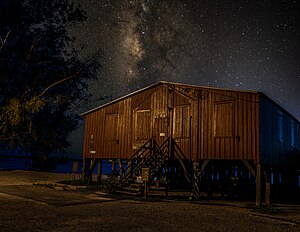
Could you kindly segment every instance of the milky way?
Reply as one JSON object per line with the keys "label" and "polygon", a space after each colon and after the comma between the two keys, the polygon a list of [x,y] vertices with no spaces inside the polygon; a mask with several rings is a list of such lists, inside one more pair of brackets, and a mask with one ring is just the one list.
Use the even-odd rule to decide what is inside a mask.
{"label": "milky way", "polygon": [[95,95],[90,107],[98,105],[97,98],[103,95],[110,95],[114,98],[162,80],[226,88],[263,91],[300,120],[300,73],[299,18],[300,14],[299,1],[249,1],[185,0],[138,0],[134,1],[118,0],[85,0],[80,2],[87,13],[88,19],[85,23],[69,29],[71,33],[78,39],[78,43],[86,45],[85,52],[81,55],[89,54],[99,49],[104,53],[100,62],[103,68],[98,80],[92,83],[90,91]]}

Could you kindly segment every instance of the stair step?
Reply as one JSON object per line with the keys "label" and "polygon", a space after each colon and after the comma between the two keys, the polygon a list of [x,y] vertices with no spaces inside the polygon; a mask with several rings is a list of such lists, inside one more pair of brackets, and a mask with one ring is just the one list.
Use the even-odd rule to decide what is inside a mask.
{"label": "stair step", "polygon": [[141,189],[141,184],[132,184],[128,187],[126,188],[137,189]]}
{"label": "stair step", "polygon": [[132,188],[128,187],[124,187],[120,190],[123,191],[136,193],[141,191],[141,189]]}
{"label": "stair step", "polygon": [[141,195],[141,192],[131,192],[123,190],[116,190],[116,193],[126,195],[138,196]]}
{"label": "stair step", "polygon": [[150,189],[150,191],[164,191],[167,189],[165,187],[161,187],[151,186]]}
{"label": "stair step", "polygon": [[141,185],[139,184],[132,184],[128,187],[123,187],[123,188],[116,191],[118,193],[128,195],[132,195],[137,196],[141,194],[142,188],[141,190]]}

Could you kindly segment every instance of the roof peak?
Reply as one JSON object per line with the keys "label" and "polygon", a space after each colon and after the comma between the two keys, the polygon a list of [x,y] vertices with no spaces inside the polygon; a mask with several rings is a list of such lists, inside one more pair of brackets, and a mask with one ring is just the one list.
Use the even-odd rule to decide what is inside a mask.
{"label": "roof peak", "polygon": [[190,84],[181,83],[175,82],[164,81],[160,81],[158,82],[153,84],[137,90],[135,91],[118,98],[117,98],[114,100],[99,106],[85,112],[81,114],[83,116],[110,104],[111,104],[126,98],[143,91],[154,87],[162,84],[169,85],[181,86],[189,88],[195,88],[212,90],[231,91],[237,92],[252,93],[256,94],[261,93],[261,92],[249,90],[242,90],[228,89],[215,87],[207,86],[202,86]]}

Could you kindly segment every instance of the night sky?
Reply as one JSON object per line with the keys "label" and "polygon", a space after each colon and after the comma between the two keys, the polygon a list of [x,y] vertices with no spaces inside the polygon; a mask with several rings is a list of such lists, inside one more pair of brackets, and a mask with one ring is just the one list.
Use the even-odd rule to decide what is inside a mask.
{"label": "night sky", "polygon": [[99,75],[99,80],[93,81],[90,86],[90,91],[94,96],[88,109],[103,103],[97,99],[103,96],[109,96],[110,100],[162,80],[183,83],[234,89],[262,91],[300,120],[300,62],[299,30],[300,12],[299,1],[281,0],[250,1],[246,0],[225,1],[215,0],[138,0],[134,1],[120,0],[77,0],[87,12],[88,20],[80,25],[70,28],[70,33],[77,38],[78,46],[86,45],[82,57],[101,49],[102,53],[101,63],[102,71]]}

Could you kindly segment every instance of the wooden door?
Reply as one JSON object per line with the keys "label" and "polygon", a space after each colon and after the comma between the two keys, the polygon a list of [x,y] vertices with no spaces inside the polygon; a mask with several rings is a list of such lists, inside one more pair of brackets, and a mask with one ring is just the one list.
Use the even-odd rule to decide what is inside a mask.
{"label": "wooden door", "polygon": [[134,139],[133,143],[134,149],[139,149],[139,147],[146,143],[151,137],[151,113],[150,109],[145,109],[147,110],[136,110],[134,114]]}
{"label": "wooden door", "polygon": [[190,112],[190,105],[183,105],[179,106],[175,106],[173,112],[173,137],[175,141],[183,153],[186,157],[192,159],[190,158],[191,154],[191,134],[192,120]]}
{"label": "wooden door", "polygon": [[153,135],[153,136],[158,144],[158,145],[162,145],[163,142],[169,137],[168,130],[167,117],[162,117],[158,118],[155,118],[154,122]]}
{"label": "wooden door", "polygon": [[110,113],[105,115],[105,125],[104,144],[104,152],[106,156],[111,157],[116,157],[117,155],[118,147],[119,143],[118,136],[118,114],[114,113]]}
{"label": "wooden door", "polygon": [[232,99],[228,101],[222,101],[214,103],[214,110],[213,131],[213,135],[215,150],[215,154],[217,158],[226,158],[235,157],[235,143],[238,142],[235,133],[235,103]]}

